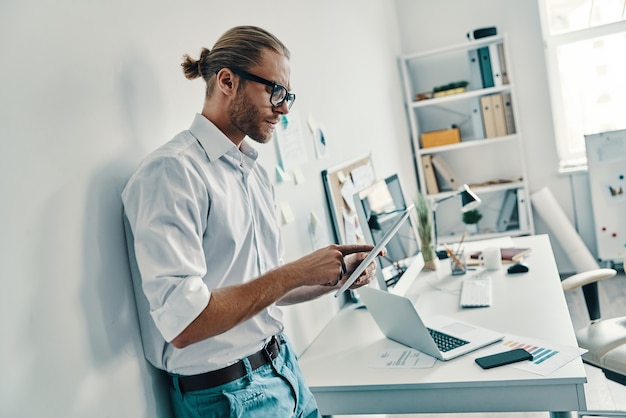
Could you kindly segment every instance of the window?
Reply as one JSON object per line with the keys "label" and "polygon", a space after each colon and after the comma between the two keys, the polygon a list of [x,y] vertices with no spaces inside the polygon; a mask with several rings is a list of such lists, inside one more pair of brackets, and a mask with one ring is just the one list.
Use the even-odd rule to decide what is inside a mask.
{"label": "window", "polygon": [[561,171],[568,171],[586,167],[585,135],[626,128],[626,118],[623,113],[626,108],[626,41],[625,0],[538,0],[542,21],[543,36],[546,44],[546,56],[555,129],[555,136]]}

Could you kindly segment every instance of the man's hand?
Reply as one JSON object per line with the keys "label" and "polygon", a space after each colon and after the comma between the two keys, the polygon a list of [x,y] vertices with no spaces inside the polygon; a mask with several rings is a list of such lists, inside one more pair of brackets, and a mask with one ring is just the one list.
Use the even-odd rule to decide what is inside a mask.
{"label": "man's hand", "polygon": [[[352,272],[358,265],[359,260],[361,260],[373,249],[373,245],[338,245],[334,244],[315,251],[293,262],[284,265],[281,269],[287,269],[292,272],[288,275],[299,281],[301,285],[327,285],[334,286]],[[344,262],[344,257],[348,256],[353,254],[360,258],[347,257]]]}
{"label": "man's hand", "polygon": [[[286,305],[311,300],[341,287],[352,273],[374,248],[370,245],[332,245],[316,251],[300,259],[285,265],[280,269],[292,280],[296,280],[300,283],[280,300],[279,304]],[[349,289],[354,289],[368,284],[375,277],[376,263],[371,263]],[[386,253],[383,249],[379,255],[383,255]]]}
{"label": "man's hand", "polygon": [[[347,270],[344,275],[337,284],[336,287],[340,288],[364,259],[368,256],[369,252],[361,252],[357,253],[351,254],[344,258],[347,268]],[[348,289],[356,289],[370,283],[375,277],[377,266],[376,262],[371,262],[352,285]],[[386,251],[384,250],[377,255],[385,255]]]}

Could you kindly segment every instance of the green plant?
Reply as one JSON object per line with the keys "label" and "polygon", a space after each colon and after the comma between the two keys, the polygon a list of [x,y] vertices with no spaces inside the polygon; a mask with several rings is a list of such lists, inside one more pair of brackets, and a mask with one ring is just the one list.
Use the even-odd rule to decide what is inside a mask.
{"label": "green plant", "polygon": [[466,224],[476,224],[481,220],[483,216],[481,212],[477,209],[473,209],[463,213],[462,217],[462,221]]}
{"label": "green plant", "polygon": [[415,205],[418,219],[418,232],[421,243],[423,257],[425,262],[427,262],[435,259],[434,249],[432,241],[433,239],[432,228],[430,219],[431,213],[429,205],[425,197],[422,193],[418,192],[418,193]]}
{"label": "green plant", "polygon": [[434,87],[433,90],[434,93],[444,91],[451,90],[453,89],[466,87],[469,83],[468,81],[455,81],[457,82],[452,82],[445,85],[437,86]]}

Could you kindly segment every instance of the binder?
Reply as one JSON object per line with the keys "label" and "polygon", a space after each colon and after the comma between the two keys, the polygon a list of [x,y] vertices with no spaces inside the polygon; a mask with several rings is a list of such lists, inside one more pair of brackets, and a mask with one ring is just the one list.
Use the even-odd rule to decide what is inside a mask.
{"label": "binder", "polygon": [[517,189],[516,195],[517,199],[517,208],[518,224],[518,228],[523,231],[528,230],[529,226],[529,221],[527,216],[528,212],[527,207],[528,204],[525,190],[520,188],[521,189]]}
{"label": "binder", "polygon": [[502,94],[492,94],[492,107],[495,125],[495,137],[507,136],[507,130],[505,118],[503,98]]}
{"label": "binder", "polygon": [[478,52],[476,49],[468,50],[468,57],[470,69],[470,74],[468,90],[477,90],[483,88],[483,86]]}
{"label": "binder", "polygon": [[509,84],[509,79],[507,65],[506,61],[504,45],[503,43],[500,43],[496,46],[498,46],[498,53],[500,65],[500,69],[502,77],[502,81],[504,85]]}
{"label": "binder", "polygon": [[491,138],[496,137],[496,129],[494,116],[492,106],[492,96],[481,96],[480,99],[481,108],[483,124],[485,138]]}
{"label": "binder", "polygon": [[517,216],[514,214],[517,204],[516,190],[510,189],[506,191],[502,206],[501,207],[496,227],[498,232],[503,232],[509,229],[515,227],[510,223],[515,220],[514,216]]}
{"label": "binder", "polygon": [[481,138],[485,138],[485,132],[483,124],[483,119],[480,100],[479,98],[473,98],[469,100],[470,104],[471,112],[471,116],[473,132],[473,137],[477,139]]}
{"label": "binder", "polygon": [[431,159],[433,167],[435,168],[437,172],[453,190],[457,190],[460,186],[460,182],[454,174],[452,170],[445,161],[440,155],[433,155]]}
{"label": "binder", "polygon": [[427,194],[434,194],[439,193],[439,189],[434,168],[432,164],[432,155],[428,154],[421,157],[423,169],[425,184],[426,184]]}
{"label": "binder", "polygon": [[514,116],[512,106],[511,93],[502,93],[503,98],[504,112],[505,116],[506,128],[507,135],[516,133]]}
{"label": "binder", "polygon": [[489,46],[485,46],[480,48],[477,50],[479,59],[481,74],[482,84],[483,88],[494,87],[494,81],[492,71],[491,59],[490,57]]}
{"label": "binder", "polygon": [[498,44],[490,44],[489,47],[490,61],[492,69],[492,74],[494,82],[494,86],[502,86],[503,84],[500,59],[498,48]]}

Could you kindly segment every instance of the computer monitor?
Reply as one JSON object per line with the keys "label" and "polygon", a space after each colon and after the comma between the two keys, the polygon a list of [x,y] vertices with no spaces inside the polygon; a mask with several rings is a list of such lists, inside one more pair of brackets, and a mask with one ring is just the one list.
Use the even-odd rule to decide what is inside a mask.
{"label": "computer monitor", "polygon": [[[406,207],[410,206],[405,199],[398,175],[394,174],[363,189],[354,195],[355,208],[360,226],[366,243],[376,245],[390,227]],[[424,266],[414,213],[386,246],[387,254],[383,257],[378,257],[377,281],[380,288],[403,295]]]}

